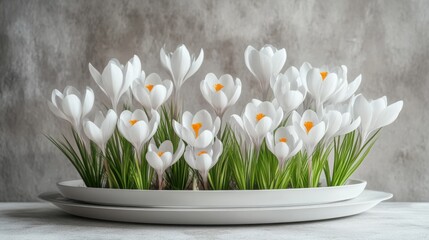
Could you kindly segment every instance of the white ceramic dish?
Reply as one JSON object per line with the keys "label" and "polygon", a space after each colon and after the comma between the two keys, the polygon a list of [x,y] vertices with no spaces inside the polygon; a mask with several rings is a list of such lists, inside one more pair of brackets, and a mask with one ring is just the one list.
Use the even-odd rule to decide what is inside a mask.
{"label": "white ceramic dish", "polygon": [[382,201],[392,198],[392,194],[381,192],[365,190],[360,196],[354,199],[350,200],[332,203],[306,206],[284,207],[256,208],[216,208],[218,209],[196,208],[144,208],[101,206],[78,202],[64,198],[58,193],[45,193],[40,195],[39,198],[52,203],[67,213],[78,216],[103,220],[140,223],[161,224],[196,225],[222,225],[255,224],[283,223],[322,220],[349,216],[361,213],[368,210]]}
{"label": "white ceramic dish", "polygon": [[366,181],[356,180],[350,180],[347,185],[335,187],[327,187],[273,190],[236,190],[214,191],[171,190],[137,190],[117,189],[95,188],[89,188],[85,186],[82,180],[59,182],[57,185],[62,195],[69,199],[101,205],[112,206],[147,207],[190,208],[218,208],[241,207],[267,207],[307,205],[334,202],[346,200],[354,198],[360,195],[366,186]]}

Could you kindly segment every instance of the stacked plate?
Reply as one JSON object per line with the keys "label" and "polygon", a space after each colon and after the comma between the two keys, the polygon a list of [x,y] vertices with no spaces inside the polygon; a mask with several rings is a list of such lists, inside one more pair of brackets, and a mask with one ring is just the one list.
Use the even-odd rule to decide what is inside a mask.
{"label": "stacked plate", "polygon": [[262,224],[310,221],[337,218],[361,213],[373,207],[379,203],[392,197],[390,193],[365,190],[366,182],[358,180],[350,180],[345,186],[273,190],[227,190],[223,191],[161,190],[135,190],[92,188],[87,188],[81,180],[75,180],[57,183],[61,193],[45,193],[38,196],[42,199],[52,203],[69,214],[90,218],[114,221],[143,223],[168,224],[202,225]]}

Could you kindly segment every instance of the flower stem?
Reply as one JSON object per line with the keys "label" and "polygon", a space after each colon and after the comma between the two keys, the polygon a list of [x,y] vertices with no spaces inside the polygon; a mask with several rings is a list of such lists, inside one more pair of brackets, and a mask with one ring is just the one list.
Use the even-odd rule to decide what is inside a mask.
{"label": "flower stem", "polygon": [[312,187],[312,158],[310,155],[310,158],[308,160],[308,187]]}
{"label": "flower stem", "polygon": [[163,186],[162,187],[163,183],[163,177],[162,173],[158,173],[157,176],[158,174],[158,189],[161,190],[162,190]]}
{"label": "flower stem", "polygon": [[203,185],[205,190],[209,190],[208,179],[208,174],[204,174],[202,175],[203,181]]}

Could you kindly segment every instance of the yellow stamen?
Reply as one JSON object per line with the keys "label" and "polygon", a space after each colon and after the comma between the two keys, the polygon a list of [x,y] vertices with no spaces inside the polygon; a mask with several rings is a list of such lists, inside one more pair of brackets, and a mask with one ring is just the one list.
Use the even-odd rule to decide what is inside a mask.
{"label": "yellow stamen", "polygon": [[280,138],[279,141],[285,143],[287,142],[287,138],[283,137],[284,138]]}
{"label": "yellow stamen", "polygon": [[322,72],[320,72],[321,78],[322,76],[322,81],[324,81],[328,74],[328,72],[324,71]]}
{"label": "yellow stamen", "polygon": [[129,123],[132,125],[136,124],[136,123],[139,121],[135,119],[131,119],[130,121],[129,119]]}
{"label": "yellow stamen", "polygon": [[261,113],[259,113],[256,115],[256,119],[258,123],[261,119],[265,117],[265,114]]}
{"label": "yellow stamen", "polygon": [[161,151],[156,154],[160,157],[165,153]]}
{"label": "yellow stamen", "polygon": [[314,126],[313,122],[309,121],[305,122],[304,121],[304,125],[306,129],[307,135],[313,127]]}
{"label": "yellow stamen", "polygon": [[150,92],[151,92],[154,86],[153,84],[148,84],[145,86],[149,91]]}
{"label": "yellow stamen", "polygon": [[202,124],[203,123],[200,122],[192,124],[192,127],[195,133],[195,134],[196,139],[199,135],[199,131],[202,126]]}
{"label": "yellow stamen", "polygon": [[205,150],[201,151],[198,153],[196,154],[199,156],[204,155],[202,154],[207,154],[207,151],[203,151]]}
{"label": "yellow stamen", "polygon": [[224,89],[224,85],[223,85],[219,83],[218,84],[214,84],[214,88],[216,92],[220,91],[223,87]]}

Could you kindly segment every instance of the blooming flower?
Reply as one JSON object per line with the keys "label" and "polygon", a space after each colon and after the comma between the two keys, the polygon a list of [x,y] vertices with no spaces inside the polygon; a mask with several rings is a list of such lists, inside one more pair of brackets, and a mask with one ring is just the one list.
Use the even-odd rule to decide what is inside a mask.
{"label": "blooming flower", "polygon": [[268,149],[276,156],[279,162],[279,168],[283,170],[286,160],[294,156],[301,150],[303,143],[298,137],[293,126],[289,126],[287,127],[281,127],[276,130],[274,136],[270,131],[266,137],[266,141]]}
{"label": "blooming flower", "polygon": [[271,87],[273,91],[275,98],[273,102],[281,106],[286,116],[292,111],[299,107],[305,99],[306,95],[306,90],[300,79],[300,72],[294,67],[290,67],[284,74],[280,74],[275,77],[273,76],[271,79]]}
{"label": "blooming flower", "polygon": [[189,166],[194,169],[198,171],[201,176],[203,180],[204,188],[208,191],[208,183],[207,179],[209,170],[216,164],[219,158],[223,151],[223,144],[217,137],[213,144],[209,144],[206,148],[195,148],[188,145],[184,154],[185,159]]}
{"label": "blooming flower", "polygon": [[324,137],[326,142],[329,142],[333,137],[344,135],[353,131],[358,128],[361,122],[361,119],[358,115],[357,118],[353,116],[353,101],[351,101],[347,104],[342,104],[328,105],[324,111],[322,119],[327,124],[326,128],[326,132]]}
{"label": "blooming flower", "polygon": [[156,110],[169,98],[171,94],[173,89],[173,85],[171,80],[166,80],[162,81],[159,75],[155,73],[150,74],[146,77],[143,71],[142,74],[133,82],[132,87],[132,92],[134,97],[139,103],[143,105],[144,108],[148,110],[152,109]]}
{"label": "blooming flower", "polygon": [[183,113],[182,118],[182,122],[181,124],[174,120],[173,121],[173,127],[176,134],[189,145],[193,147],[199,148],[203,148],[207,147],[211,143],[212,143],[214,138],[217,134],[219,130],[220,126],[220,118],[217,116],[214,122],[210,114],[207,110],[200,110],[194,115],[187,111]]}
{"label": "blooming flower", "polygon": [[94,94],[91,88],[87,87],[85,95],[83,102],[81,102],[81,96],[80,92],[71,86],[67,86],[62,93],[58,89],[53,90],[51,97],[51,102],[48,101],[48,107],[56,116],[64,119],[71,123],[76,132],[81,133],[81,121],[92,109],[94,102]]}
{"label": "blooming flower", "polygon": [[332,94],[328,100],[328,102],[335,103],[341,103],[346,101],[352,97],[352,96],[356,91],[359,87],[361,83],[361,75],[355,78],[355,80],[349,83],[348,84],[347,75],[347,68],[345,65],[341,65],[341,67],[334,68],[332,71],[337,72],[338,80],[336,91]]}
{"label": "blooming flower", "polygon": [[87,137],[99,146],[99,147],[105,154],[105,148],[108,141],[113,134],[117,123],[117,115],[111,108],[107,113],[105,118],[101,111],[96,114],[94,122],[87,120],[84,124],[84,131]]}
{"label": "blooming flower", "polygon": [[161,48],[160,52],[160,56],[161,62],[164,68],[168,70],[173,80],[173,82],[177,92],[185,81],[193,75],[200,67],[203,61],[204,55],[203,49],[202,48],[199,55],[196,59],[193,55],[191,56],[186,46],[182,44],[173,52],[166,54],[164,48]]}
{"label": "blooming flower", "polygon": [[134,57],[128,61],[128,62],[124,68],[117,59],[111,59],[106,66],[101,75],[89,62],[89,69],[92,76],[95,81],[99,86],[104,93],[110,98],[113,110],[117,111],[117,106],[122,95],[128,91],[132,83],[141,73],[141,63],[139,58],[135,54]]}
{"label": "blooming flower", "polygon": [[300,70],[300,74],[304,85],[309,93],[315,101],[316,105],[316,109],[319,111],[324,103],[336,92],[338,85],[338,77],[337,73],[333,72],[326,71],[326,69],[314,68],[308,63],[304,63]]}
{"label": "blooming flower", "polygon": [[328,102],[332,104],[341,103],[347,101],[356,91],[360,85],[361,81],[361,74],[352,82],[348,84],[347,75],[347,67],[343,65],[336,67],[330,68],[326,67],[316,68],[312,67],[310,63],[304,63],[300,69],[300,74],[304,84],[312,96],[316,101],[317,107],[320,108],[323,103]]}
{"label": "blooming flower", "polygon": [[315,112],[309,109],[303,113],[302,118],[295,110],[292,114],[292,122],[296,132],[298,136],[303,142],[304,147],[306,150],[308,155],[312,154],[316,146],[320,141],[323,137],[325,133],[325,122],[319,119],[319,118]]}
{"label": "blooming flower", "polygon": [[218,79],[215,74],[209,73],[201,83],[200,88],[203,96],[206,100],[213,108],[218,116],[222,117],[227,108],[236,103],[241,93],[241,87],[242,87],[240,79],[236,77],[235,82],[231,75],[227,74],[223,75]]}
{"label": "blooming flower", "polygon": [[256,77],[259,82],[263,95],[263,100],[266,100],[268,93],[270,85],[270,80],[273,75],[275,76],[279,74],[285,63],[287,58],[287,54],[284,48],[279,50],[271,45],[266,45],[258,51],[254,47],[250,46],[247,47],[244,54],[245,59],[245,63],[250,72]]}
{"label": "blooming flower", "polygon": [[358,95],[355,100],[353,105],[354,109],[354,114],[361,117],[361,124],[359,129],[362,138],[362,142],[365,142],[370,135],[372,133],[380,128],[384,127],[390,124],[395,121],[403,107],[403,101],[398,101],[388,106],[387,105],[387,100],[386,96],[373,100],[368,101],[363,95]]}
{"label": "blooming flower", "polygon": [[272,103],[268,101],[262,102],[258,100],[254,99],[246,105],[244,112],[241,117],[235,114],[231,116],[231,117],[239,127],[241,131],[247,134],[247,135],[258,150],[264,138],[268,132],[271,132],[278,127],[283,117],[283,111],[281,107],[276,108]]}
{"label": "blooming flower", "polygon": [[140,154],[142,150],[143,144],[147,142],[155,133],[157,129],[160,119],[159,113],[152,109],[151,114],[152,118],[149,120],[146,114],[143,110],[138,109],[133,112],[126,110],[122,112],[119,118],[118,125],[118,129],[121,134],[133,145],[136,151],[138,158],[140,158]]}
{"label": "blooming flower", "polygon": [[163,175],[166,169],[173,165],[174,163],[178,161],[183,154],[185,147],[183,141],[180,141],[177,149],[175,153],[173,151],[173,143],[169,140],[164,141],[158,148],[153,140],[152,140],[148,147],[148,151],[146,154],[146,159],[150,166],[156,171],[158,178],[159,189],[162,189],[162,185]]}

